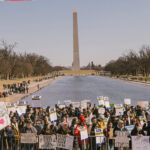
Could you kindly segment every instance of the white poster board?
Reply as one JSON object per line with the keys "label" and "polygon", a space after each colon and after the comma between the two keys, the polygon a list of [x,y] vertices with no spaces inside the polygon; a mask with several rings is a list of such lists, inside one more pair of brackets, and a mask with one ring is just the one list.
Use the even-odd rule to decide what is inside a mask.
{"label": "white poster board", "polygon": [[40,135],[39,138],[39,149],[56,149],[57,143],[56,139],[56,135]]}
{"label": "white poster board", "polygon": [[103,130],[100,128],[96,129],[95,129],[96,143],[96,145],[102,145],[105,141]]}
{"label": "white poster board", "polygon": [[51,122],[56,122],[57,121],[57,117],[56,110],[55,108],[50,108],[49,110],[49,114]]}
{"label": "white poster board", "polygon": [[116,116],[118,116],[123,115],[124,111],[123,110],[123,105],[121,104],[115,104]]}
{"label": "white poster board", "polygon": [[73,143],[74,137],[72,136],[58,135],[57,136],[57,146],[58,148],[62,148],[70,150],[72,150],[73,146]]}
{"label": "white poster board", "polygon": [[41,96],[39,96],[33,95],[32,98],[32,107],[34,108],[38,108],[42,106],[41,103]]}
{"label": "white poster board", "polygon": [[125,147],[128,148],[129,146],[129,140],[128,135],[129,137],[129,132],[125,131],[116,131],[115,134],[116,134],[115,143],[115,147],[120,147],[121,148]]}
{"label": "white poster board", "polygon": [[132,136],[132,150],[150,150],[150,137],[148,136]]}
{"label": "white poster board", "polygon": [[97,96],[98,103],[101,107],[101,105],[104,106],[104,97],[103,96],[99,96],[98,98]]}
{"label": "white poster board", "polygon": [[104,104],[106,108],[110,108],[110,101],[108,97],[104,97]]}
{"label": "white poster board", "polygon": [[131,99],[127,98],[124,99],[124,104],[129,105],[131,105]]}
{"label": "white poster board", "polygon": [[98,109],[98,113],[100,114],[104,114],[105,112],[105,108],[101,107]]}
{"label": "white poster board", "polygon": [[82,141],[89,139],[88,138],[88,133],[87,128],[86,128],[83,126],[78,128],[80,132],[81,140]]}
{"label": "white poster board", "polygon": [[36,133],[21,133],[21,143],[31,143],[29,144],[33,143],[37,143],[37,139],[38,141]]}
{"label": "white poster board", "polygon": [[0,102],[0,130],[4,128],[10,124],[10,120],[6,106],[4,102]]}

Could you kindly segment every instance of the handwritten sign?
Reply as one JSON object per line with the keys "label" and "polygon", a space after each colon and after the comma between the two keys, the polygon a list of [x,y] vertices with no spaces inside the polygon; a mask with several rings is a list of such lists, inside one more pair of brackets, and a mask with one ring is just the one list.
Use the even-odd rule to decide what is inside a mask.
{"label": "handwritten sign", "polygon": [[150,137],[148,136],[132,136],[132,150],[149,150],[150,148]]}
{"label": "handwritten sign", "polygon": [[22,133],[21,136],[21,143],[31,143],[29,144],[33,143],[37,143],[37,137],[36,133]]}
{"label": "handwritten sign", "polygon": [[101,107],[98,109],[99,114],[104,114],[105,112],[105,108]]}
{"label": "handwritten sign", "polygon": [[57,136],[57,146],[58,148],[62,148],[72,150],[73,147],[73,143],[74,137],[72,136],[58,135]]}
{"label": "handwritten sign", "polygon": [[40,135],[39,138],[39,148],[42,149],[55,149],[57,145],[56,136],[57,135]]}
{"label": "handwritten sign", "polygon": [[0,102],[0,130],[4,128],[10,124],[10,120],[6,106],[4,102]]}
{"label": "handwritten sign", "polygon": [[116,134],[115,143],[115,147],[123,147],[121,148],[126,147],[128,148],[129,146],[129,138],[128,137],[129,133],[126,131],[116,131],[115,134]]}

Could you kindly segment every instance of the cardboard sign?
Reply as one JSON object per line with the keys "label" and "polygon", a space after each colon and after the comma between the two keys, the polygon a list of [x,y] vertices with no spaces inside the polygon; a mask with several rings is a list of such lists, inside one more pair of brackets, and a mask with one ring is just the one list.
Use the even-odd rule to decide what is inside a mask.
{"label": "cardboard sign", "polygon": [[58,148],[62,148],[70,150],[72,150],[73,146],[73,143],[74,137],[72,136],[58,135],[57,136],[57,146]]}
{"label": "cardboard sign", "polygon": [[106,108],[110,108],[110,102],[108,97],[104,97],[104,104]]}
{"label": "cardboard sign", "polygon": [[129,146],[129,140],[128,135],[130,134],[126,131],[116,131],[115,134],[116,134],[115,143],[115,147],[120,147],[121,148],[125,147],[128,148]]}
{"label": "cardboard sign", "polygon": [[105,141],[103,130],[100,128],[96,129],[95,129],[96,143],[96,145],[102,145]]}
{"label": "cardboard sign", "polygon": [[148,136],[132,136],[132,150],[149,150],[150,148],[150,137]]}
{"label": "cardboard sign", "polygon": [[38,141],[36,133],[21,133],[21,143],[31,143],[29,144],[33,143],[37,143],[37,139]]}
{"label": "cardboard sign", "polygon": [[116,114],[116,116],[124,115],[122,114],[124,113],[122,104],[115,104]]}
{"label": "cardboard sign", "polygon": [[4,128],[10,124],[10,120],[6,106],[4,102],[0,102],[0,130]]}
{"label": "cardboard sign", "polygon": [[39,138],[39,149],[55,149],[57,145],[56,136],[57,135],[40,135]]}
{"label": "cardboard sign", "polygon": [[104,97],[103,96],[99,96],[98,98],[97,96],[98,103],[100,106],[104,106]]}
{"label": "cardboard sign", "polygon": [[81,127],[79,127],[80,135],[81,137],[81,141],[87,140],[88,138],[88,134],[87,129],[83,126]]}
{"label": "cardboard sign", "polygon": [[124,99],[124,104],[129,105],[131,105],[131,99],[127,98]]}
{"label": "cardboard sign", "polygon": [[55,108],[50,108],[49,110],[49,114],[51,122],[53,122],[57,121],[57,117],[56,110]]}
{"label": "cardboard sign", "polygon": [[25,114],[26,112],[26,105],[22,105],[20,103],[17,107],[17,111],[19,115],[20,116]]}

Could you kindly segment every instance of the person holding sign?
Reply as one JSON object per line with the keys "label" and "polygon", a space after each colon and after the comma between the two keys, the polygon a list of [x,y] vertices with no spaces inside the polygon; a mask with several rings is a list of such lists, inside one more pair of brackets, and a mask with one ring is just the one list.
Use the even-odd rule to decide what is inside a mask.
{"label": "person holding sign", "polygon": [[134,136],[144,136],[145,134],[140,123],[136,123],[134,128],[131,132],[131,135]]}
{"label": "person holding sign", "polygon": [[74,133],[74,136],[78,137],[78,141],[80,149],[81,150],[86,150],[88,145],[87,146],[88,142],[88,129],[86,123],[86,118],[85,120],[84,116],[80,115],[80,124],[78,125],[77,126]]}

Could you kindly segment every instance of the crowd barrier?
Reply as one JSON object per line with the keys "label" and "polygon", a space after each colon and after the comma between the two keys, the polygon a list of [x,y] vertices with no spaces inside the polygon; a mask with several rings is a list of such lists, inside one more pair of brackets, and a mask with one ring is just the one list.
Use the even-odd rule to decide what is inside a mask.
{"label": "crowd barrier", "polygon": [[[4,136],[0,136],[0,150],[42,150],[47,149],[52,150],[50,149],[59,150],[102,150],[114,150],[115,146],[115,138],[111,138],[111,139],[105,137],[99,136],[89,136],[89,138],[85,140],[78,142],[78,137],[73,136],[59,135],[39,135],[39,136],[31,134],[26,134],[25,132],[25,134],[18,136],[12,137]],[[131,138],[127,138],[129,139],[129,147],[123,148],[119,148],[116,150],[124,150],[122,149],[128,150],[132,150],[131,145]],[[122,142],[121,144],[120,142],[120,147],[123,146]],[[150,137],[146,138],[150,141]],[[144,143],[146,140],[147,139],[143,139]]]}

